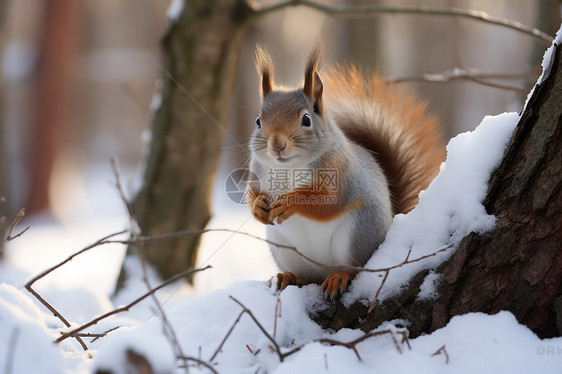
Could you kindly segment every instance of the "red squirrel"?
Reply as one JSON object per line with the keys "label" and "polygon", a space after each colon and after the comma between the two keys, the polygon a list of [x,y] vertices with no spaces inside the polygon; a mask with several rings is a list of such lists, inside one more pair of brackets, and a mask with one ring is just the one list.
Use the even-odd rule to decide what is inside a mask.
{"label": "red squirrel", "polygon": [[[363,266],[383,240],[395,214],[408,212],[417,204],[419,192],[427,187],[438,171],[444,155],[438,121],[425,110],[426,105],[377,76],[366,78],[353,66],[333,68],[321,79],[319,71],[322,64],[322,48],[318,44],[309,53],[305,61],[303,86],[292,90],[275,86],[272,58],[262,46],[256,47],[256,65],[260,81],[261,108],[250,144],[250,170],[259,178],[248,183],[252,215],[266,226],[267,240],[292,247],[323,265],[357,267]],[[312,263],[293,251],[270,244],[271,252],[281,272],[277,276],[279,290],[287,286],[321,282],[326,298],[333,299],[346,290],[355,273],[343,270],[334,272]]]}

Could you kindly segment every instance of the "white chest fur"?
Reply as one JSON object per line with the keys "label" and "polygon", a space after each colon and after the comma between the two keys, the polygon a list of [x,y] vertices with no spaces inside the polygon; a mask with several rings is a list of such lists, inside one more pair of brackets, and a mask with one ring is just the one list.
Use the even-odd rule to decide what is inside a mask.
{"label": "white chest fur", "polygon": [[[350,249],[351,230],[354,226],[353,214],[347,213],[335,219],[325,222],[318,222],[299,215],[295,214],[281,224],[267,226],[267,239],[276,243],[296,247],[298,251],[320,263],[327,265],[350,265],[351,254]],[[309,281],[322,282],[327,275],[333,271],[313,264],[291,250],[280,248],[270,245],[273,256],[279,267],[283,271],[290,271],[299,277]]]}

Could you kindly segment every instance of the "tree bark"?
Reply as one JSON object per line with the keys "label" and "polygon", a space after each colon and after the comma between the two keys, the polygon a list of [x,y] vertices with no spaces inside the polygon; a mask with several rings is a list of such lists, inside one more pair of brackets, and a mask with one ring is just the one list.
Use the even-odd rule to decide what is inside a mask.
{"label": "tree bark", "polygon": [[[152,125],[152,136],[142,188],[134,200],[133,209],[143,235],[154,235],[190,229],[202,229],[210,218],[210,197],[222,140],[225,133],[227,114],[232,94],[236,65],[249,10],[242,0],[204,1],[186,0],[179,19],[172,23],[163,40],[163,50],[161,104],[155,113]],[[194,266],[199,237],[186,237],[146,246],[147,259],[164,279]]]}
{"label": "tree bark", "polygon": [[488,192],[484,202],[487,211],[497,217],[497,227],[483,235],[471,234],[464,238],[450,260],[439,267],[436,272],[440,274],[439,298],[432,302],[421,302],[415,298],[428,271],[424,271],[414,277],[406,290],[396,297],[386,300],[368,316],[366,306],[358,302],[347,309],[340,303],[335,303],[315,317],[321,326],[333,328],[352,327],[370,330],[389,320],[404,319],[411,322],[409,329],[412,337],[433,331],[446,325],[453,316],[473,312],[496,313],[503,309],[513,313],[519,322],[526,325],[542,338],[562,335],[562,128],[562,62],[560,48],[556,47],[552,55],[551,66],[546,78],[536,86],[507,147],[500,165],[491,176]]}

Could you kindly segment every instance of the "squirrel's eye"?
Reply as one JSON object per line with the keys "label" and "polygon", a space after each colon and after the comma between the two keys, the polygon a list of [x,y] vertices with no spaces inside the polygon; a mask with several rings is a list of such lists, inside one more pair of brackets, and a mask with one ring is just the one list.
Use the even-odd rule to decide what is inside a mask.
{"label": "squirrel's eye", "polygon": [[261,121],[260,117],[257,117],[256,121],[256,125],[258,129],[261,129]]}
{"label": "squirrel's eye", "polygon": [[301,126],[306,127],[310,127],[312,123],[311,124],[311,119],[309,114],[304,114],[304,115],[301,122]]}

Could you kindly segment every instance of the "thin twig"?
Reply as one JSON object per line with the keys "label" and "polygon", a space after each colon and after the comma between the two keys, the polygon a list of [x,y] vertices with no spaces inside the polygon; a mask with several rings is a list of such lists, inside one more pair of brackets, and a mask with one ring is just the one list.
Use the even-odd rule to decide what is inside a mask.
{"label": "thin twig", "polygon": [[354,350],[352,351],[356,354],[358,361],[362,361],[361,357],[358,352],[355,344],[343,342],[327,338],[322,339],[316,340],[316,342],[328,344],[333,345],[343,346],[349,349]]}
{"label": "thin twig", "polygon": [[408,82],[448,83],[457,80],[466,80],[487,86],[500,89],[526,93],[528,90],[524,88],[499,83],[490,81],[490,79],[500,80],[524,78],[532,73],[512,74],[481,73],[477,71],[455,68],[456,69],[447,70],[440,73],[428,73],[416,76],[390,78],[386,79],[386,82],[396,84]]}
{"label": "thin twig", "polygon": [[181,237],[185,235],[197,235],[209,232],[227,232],[234,233],[250,237],[267,243],[276,247],[292,251],[309,262],[327,270],[334,270],[354,272],[356,273],[363,272],[383,272],[385,275],[382,283],[379,287],[373,300],[369,308],[368,313],[372,312],[382,288],[387,278],[390,271],[399,267],[409,264],[421,261],[439,254],[454,246],[453,242],[431,253],[414,259],[410,259],[411,249],[409,250],[405,260],[398,264],[384,268],[373,268],[375,269],[353,266],[329,265],[324,264],[313,259],[300,252],[296,247],[277,243],[249,233],[228,229],[199,229],[197,230],[185,230],[166,234],[149,236],[141,236],[127,240],[114,240],[110,242],[125,244],[130,244]]}
{"label": "thin twig", "polygon": [[243,312],[247,313],[257,326],[262,332],[266,337],[273,345],[274,350],[277,354],[281,362],[283,362],[284,358],[284,356],[281,351],[279,346],[275,340],[265,329],[259,322],[255,316],[254,316],[253,312],[238,300],[232,296],[229,296],[229,298],[236,302],[239,306],[243,308]]}
{"label": "thin twig", "polygon": [[367,314],[370,314],[374,308],[378,299],[380,293],[388,277],[390,270],[387,270],[385,273],[384,277],[377,290],[374,298],[369,307]]}
{"label": "thin twig", "polygon": [[105,331],[105,332],[98,334],[101,336],[97,337],[96,337],[89,342],[92,343],[96,341],[102,337],[104,337],[111,332],[112,332],[122,327],[123,326],[117,326],[110,329]]}
{"label": "thin twig", "polygon": [[530,90],[523,88],[492,82],[486,80],[475,76],[466,76],[466,78],[465,79],[473,82],[476,83],[490,87],[504,90],[508,90],[522,93],[526,93]]}
{"label": "thin twig", "polygon": [[[94,243],[87,246],[73,254],[63,261],[52,267],[42,272],[28,281],[25,285],[26,290],[30,293],[67,327],[71,327],[71,324],[63,317],[61,313],[48,302],[37,292],[32,287],[33,284],[40,279],[69,262],[75,257],[91,249],[105,244],[109,244],[108,239],[124,233],[127,231],[116,232],[100,239]],[[75,338],[85,352],[88,348],[84,341],[77,335]]]}
{"label": "thin twig", "polygon": [[197,363],[197,365],[201,365],[205,367],[215,374],[218,374],[218,372],[208,363],[200,359],[194,357],[188,356],[184,357],[177,357],[185,361],[192,361]]}
{"label": "thin twig", "polygon": [[[68,320],[55,308],[48,302],[38,293],[29,285],[26,284],[25,286],[28,291],[56,317],[67,327],[72,327]],[[76,341],[78,342],[84,351],[89,350],[87,346],[80,336],[75,336]]]}
{"label": "thin twig", "polygon": [[296,247],[282,244],[245,232],[237,230],[222,228],[215,229],[196,229],[179,231],[165,234],[146,236],[140,236],[134,239],[122,240],[114,240],[108,241],[109,243],[130,244],[137,244],[143,242],[147,242],[156,241],[179,238],[188,235],[198,235],[211,232],[227,232],[247,236],[264,242],[279,248],[289,250],[294,252],[299,256],[311,263],[327,270],[336,270],[354,272],[382,272],[389,270],[411,263],[417,262],[436,255],[454,246],[450,244],[432,253],[413,260],[386,268],[376,268],[372,269],[368,268],[354,266],[332,265],[326,265],[311,258],[299,251]]}
{"label": "thin twig", "polygon": [[28,281],[25,286],[26,288],[30,287],[38,280],[44,277],[53,271],[59,268],[70,261],[77,256],[83,253],[96,247],[108,244],[116,243],[116,241],[110,239],[116,236],[121,235],[127,232],[127,229],[122,231],[116,232],[108,235],[87,246],[75,253],[70,256],[63,261],[52,267],[42,272]]}
{"label": "thin twig", "polygon": [[435,356],[440,354],[444,354],[446,359],[445,363],[448,364],[449,362],[449,356],[446,349],[445,345],[441,346],[436,352],[431,355],[431,356]]}
{"label": "thin twig", "polygon": [[[125,231],[114,233],[103,238],[75,253],[56,265],[42,272],[25,283],[25,288],[56,317],[67,327],[72,326],[60,313],[38,293],[32,288],[33,284],[40,279],[69,262],[75,257],[91,249],[104,244],[110,244],[107,240],[113,237],[124,233]],[[78,336],[74,337],[85,351],[88,349],[83,340]]]}
{"label": "thin twig", "polygon": [[242,316],[246,313],[243,309],[239,314],[223,339],[209,360],[209,362],[213,362],[213,361],[220,352],[222,348],[233,331],[239,322]]}
{"label": "thin twig", "polygon": [[281,312],[282,314],[281,307],[281,300],[279,296],[277,296],[276,300],[275,309],[274,314],[275,312],[274,319],[274,323],[273,338],[276,338],[277,326],[277,322],[278,318],[281,318]]}
{"label": "thin twig", "polygon": [[351,17],[369,17],[375,14],[405,14],[424,15],[458,17],[471,19],[476,21],[508,28],[534,37],[548,44],[552,43],[553,37],[540,30],[524,25],[519,22],[509,20],[504,18],[493,16],[483,11],[451,7],[447,8],[426,6],[392,6],[370,5],[355,5],[329,4],[306,0],[292,0],[282,1],[276,4],[269,6],[262,6],[255,1],[248,0],[247,4],[254,11],[255,15],[261,15],[281,9],[290,6],[303,6],[311,8],[332,16]]}
{"label": "thin twig", "polygon": [[395,334],[391,334],[391,337],[395,346],[395,347],[398,351],[401,355],[402,353],[402,349],[401,349],[395,336],[393,335]]}
{"label": "thin twig", "polygon": [[126,197],[120,181],[120,176],[116,159],[112,157],[110,161],[112,169],[115,179],[115,186],[118,192],[119,196],[125,207],[131,224],[131,231],[133,236],[138,236],[139,229],[138,222],[134,213],[132,206]]}
{"label": "thin twig", "polygon": [[[370,338],[387,334],[391,335],[395,344],[395,346],[400,353],[403,353],[397,342],[394,336],[394,332],[389,329],[367,333],[356,339],[349,342],[343,342],[328,338],[317,339],[312,341],[313,342],[325,343],[326,344],[343,346],[353,350],[357,357],[360,361],[362,360],[360,356],[356,347],[358,344]],[[301,350],[305,346],[303,345],[283,354],[284,359],[285,358]],[[397,333],[403,333],[401,330]],[[408,345],[409,348],[409,342]]]}
{"label": "thin twig", "polygon": [[[151,297],[159,312],[163,325],[164,334],[169,340],[176,353],[176,357],[180,358],[184,362],[186,373],[188,370],[188,364],[178,339],[177,335],[166,314],[162,305],[154,293]],[[115,185],[121,199],[127,210],[131,225],[131,234],[134,239],[139,236],[140,229],[135,215],[132,206],[126,197],[122,187],[116,159],[111,157],[111,164],[115,179]],[[145,243],[140,243],[137,247],[138,251],[137,252],[141,265],[143,282],[144,282],[148,290],[152,289],[148,274],[148,267],[146,259],[146,250]]]}
{"label": "thin twig", "polygon": [[6,236],[0,245],[0,253],[5,249],[6,243],[15,239],[19,237],[25,233],[30,227],[31,226],[28,226],[17,234],[13,235],[15,228],[20,222],[25,215],[25,208],[22,208],[17,214],[16,216],[10,225],[10,227]]}
{"label": "thin twig", "polygon": [[411,346],[409,340],[407,331],[398,331],[398,333],[402,335],[402,344],[406,343],[407,346],[409,350],[411,350]]}
{"label": "thin twig", "polygon": [[[242,308],[242,310],[232,324],[227,333],[209,360],[209,362],[213,362],[220,352],[236,326],[238,325],[241,318],[244,314],[248,314],[255,324],[272,344],[270,347],[273,352],[277,353],[277,354],[281,363],[286,358],[300,351],[305,345],[299,346],[287,352],[283,353],[276,341],[265,329],[253,314],[251,310],[233,296],[228,296]],[[349,342],[343,342],[328,338],[324,338],[312,340],[312,342],[317,342],[327,344],[343,346],[353,350],[359,360],[362,360],[356,346],[360,343],[369,338],[386,334],[390,334],[397,349],[401,354],[403,352],[394,334],[395,332],[390,329],[367,333],[356,339]],[[402,336],[402,344],[405,342],[410,350],[411,348],[407,336],[407,332],[401,330],[396,332]],[[246,346],[251,354],[252,350],[247,346]],[[259,350],[254,353],[259,353]]]}
{"label": "thin twig", "polygon": [[368,314],[370,314],[374,308],[378,299],[378,297],[384,284],[386,281],[390,271],[399,267],[409,264],[421,261],[430,257],[436,256],[438,254],[445,251],[453,246],[452,243],[432,253],[420,257],[412,260],[410,260],[410,256],[412,249],[410,248],[404,261],[396,265],[390,267],[378,269],[368,269],[364,271],[371,271],[386,272],[382,282],[379,286],[374,298],[370,305],[368,310]]}
{"label": "thin twig", "polygon": [[23,218],[25,215],[25,208],[21,208],[19,212],[17,214],[10,227],[6,240],[9,241],[14,239],[24,234],[30,227],[31,226],[28,226],[23,230],[19,233],[15,235],[13,235],[13,230],[14,232],[15,228]]}
{"label": "thin twig", "polygon": [[15,351],[18,339],[21,331],[19,327],[14,327],[10,335],[9,343],[8,348],[6,351],[6,357],[5,364],[4,373],[11,374],[13,369],[13,363],[16,356]]}
{"label": "thin twig", "polygon": [[153,294],[157,291],[166,286],[186,277],[192,276],[195,273],[209,269],[211,266],[209,265],[203,268],[189,269],[173,276],[156,287],[147,292],[130,303],[126,305],[97,317],[89,322],[82,325],[66,333],[65,333],[55,340],[55,343],[59,343],[68,338],[74,336],[78,333],[91,326],[96,324],[102,320],[119,313],[127,311],[132,307]]}

